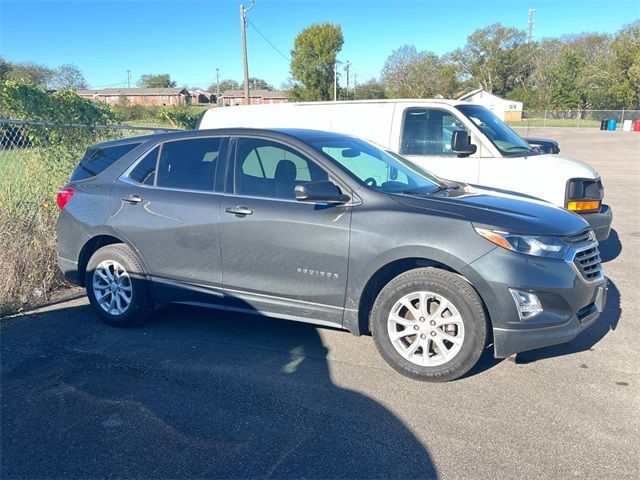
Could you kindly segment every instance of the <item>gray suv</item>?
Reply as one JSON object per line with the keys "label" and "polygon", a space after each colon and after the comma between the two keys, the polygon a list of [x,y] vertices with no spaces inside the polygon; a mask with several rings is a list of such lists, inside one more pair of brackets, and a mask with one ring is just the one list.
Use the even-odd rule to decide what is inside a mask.
{"label": "gray suv", "polygon": [[579,216],[537,199],[441,180],[400,157],[354,137],[320,131],[229,129],[170,133],[110,142],[91,147],[59,194],[58,247],[60,267],[69,280],[85,286],[92,306],[105,321],[116,326],[132,326],[145,320],[154,309],[168,303],[199,305],[237,312],[247,312],[345,329],[356,335],[371,334],[381,355],[396,371],[413,378],[432,381],[452,380],[471,370],[489,343],[498,357],[570,340],[600,317],[607,293],[597,243],[587,223]]}

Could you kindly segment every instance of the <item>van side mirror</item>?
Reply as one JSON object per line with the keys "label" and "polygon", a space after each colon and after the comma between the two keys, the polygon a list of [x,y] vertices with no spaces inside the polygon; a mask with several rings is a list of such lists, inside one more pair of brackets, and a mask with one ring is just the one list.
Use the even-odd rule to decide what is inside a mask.
{"label": "van side mirror", "polygon": [[457,154],[461,157],[468,156],[476,152],[478,146],[471,144],[470,137],[469,133],[465,130],[457,130],[452,132],[451,148],[453,152]]}
{"label": "van side mirror", "polygon": [[350,197],[342,193],[339,187],[330,181],[315,181],[295,186],[295,196],[297,201],[316,202],[338,205],[336,204],[343,204],[349,201]]}

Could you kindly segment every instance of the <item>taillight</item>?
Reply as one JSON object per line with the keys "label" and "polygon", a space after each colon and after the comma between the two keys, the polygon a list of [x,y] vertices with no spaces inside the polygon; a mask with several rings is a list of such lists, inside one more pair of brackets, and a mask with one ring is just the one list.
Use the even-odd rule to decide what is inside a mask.
{"label": "taillight", "polygon": [[63,188],[58,191],[56,200],[58,208],[62,210],[70,199],[71,199],[74,194],[74,189],[66,187],[68,188]]}

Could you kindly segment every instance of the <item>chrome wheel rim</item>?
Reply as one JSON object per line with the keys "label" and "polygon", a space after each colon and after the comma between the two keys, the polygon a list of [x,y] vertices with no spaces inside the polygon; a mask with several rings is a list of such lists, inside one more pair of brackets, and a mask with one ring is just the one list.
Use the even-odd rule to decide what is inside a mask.
{"label": "chrome wheel rim", "polygon": [[94,271],[93,276],[93,292],[99,306],[106,312],[112,315],[121,315],[125,313],[131,305],[132,297],[132,285],[130,277],[123,266],[117,262],[112,260],[105,260],[98,265]]}
{"label": "chrome wheel rim", "polygon": [[462,317],[453,303],[442,295],[425,291],[420,291],[404,295],[392,307],[388,317],[387,326],[389,338],[396,351],[407,360],[417,365],[430,367],[442,365],[452,360],[460,351],[464,342],[465,329]]}

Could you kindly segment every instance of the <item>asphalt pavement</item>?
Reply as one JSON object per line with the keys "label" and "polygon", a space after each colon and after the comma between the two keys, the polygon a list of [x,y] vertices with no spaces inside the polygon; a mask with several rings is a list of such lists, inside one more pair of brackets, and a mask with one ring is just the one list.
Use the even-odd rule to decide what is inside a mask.
{"label": "asphalt pavement", "polygon": [[460,380],[445,384],[420,383],[398,375],[378,355],[371,338],[294,322],[175,306],[161,310],[147,324],[127,331],[106,326],[93,314],[84,295],[0,322],[0,478],[549,478],[637,478],[640,471],[640,325],[640,247],[640,134],[566,129],[531,129],[527,134],[558,139],[563,154],[588,161],[599,169],[614,213],[614,232],[602,246],[610,287],[606,310],[597,323],[567,344],[523,353],[506,360],[494,360],[488,350],[477,368]]}

